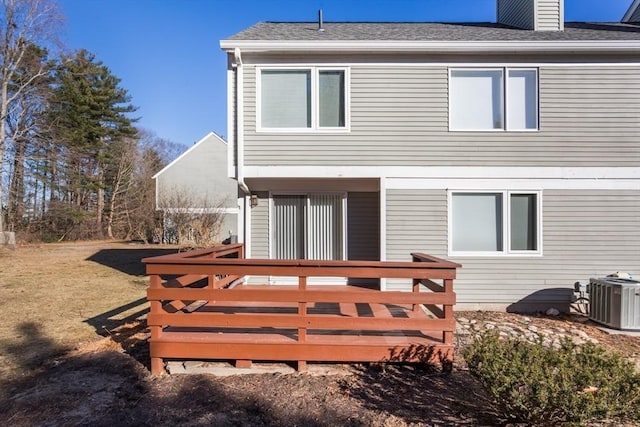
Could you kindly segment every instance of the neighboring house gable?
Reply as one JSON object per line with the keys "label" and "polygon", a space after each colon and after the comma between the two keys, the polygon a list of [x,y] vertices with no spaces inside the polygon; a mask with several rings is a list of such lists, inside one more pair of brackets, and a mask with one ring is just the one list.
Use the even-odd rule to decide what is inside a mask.
{"label": "neighboring house gable", "polygon": [[224,222],[219,235],[221,241],[237,234],[237,201],[238,191],[237,182],[227,176],[227,144],[220,136],[211,132],[193,145],[153,177],[156,181],[156,206],[158,210],[187,209],[197,212],[203,212],[221,209],[226,214]]}

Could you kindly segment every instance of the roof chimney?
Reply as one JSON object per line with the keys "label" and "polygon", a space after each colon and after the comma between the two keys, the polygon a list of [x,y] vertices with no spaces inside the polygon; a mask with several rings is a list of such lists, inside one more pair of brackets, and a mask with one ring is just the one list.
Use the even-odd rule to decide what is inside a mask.
{"label": "roof chimney", "polygon": [[323,32],[325,31],[323,25],[323,10],[321,9],[319,9],[318,14],[318,30],[319,32]]}
{"label": "roof chimney", "polygon": [[522,29],[540,31],[564,31],[564,0],[497,0],[497,22],[501,24],[507,25]]}

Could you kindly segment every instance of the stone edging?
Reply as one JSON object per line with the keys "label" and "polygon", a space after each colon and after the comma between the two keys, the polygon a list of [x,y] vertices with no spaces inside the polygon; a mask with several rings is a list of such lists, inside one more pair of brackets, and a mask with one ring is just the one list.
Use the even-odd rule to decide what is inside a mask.
{"label": "stone edging", "polygon": [[598,340],[590,336],[582,330],[575,328],[567,329],[560,327],[542,328],[534,325],[529,317],[522,317],[518,322],[506,321],[493,321],[470,319],[463,317],[457,318],[456,335],[464,342],[468,342],[470,338],[478,335],[483,332],[493,330],[497,331],[500,336],[507,338],[524,339],[530,342],[537,342],[542,339],[542,344],[559,350],[562,340],[569,339],[576,345],[580,345],[590,342],[594,344],[599,344]]}

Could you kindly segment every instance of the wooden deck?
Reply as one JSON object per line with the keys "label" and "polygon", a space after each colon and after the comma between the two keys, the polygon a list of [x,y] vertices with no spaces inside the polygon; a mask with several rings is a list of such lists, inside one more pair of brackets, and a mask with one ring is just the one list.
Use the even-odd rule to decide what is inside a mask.
{"label": "wooden deck", "polygon": [[[455,303],[453,280],[459,265],[421,254],[413,254],[413,262],[277,260],[255,260],[242,258],[242,245],[229,245],[205,250],[145,259],[151,279],[148,296],[151,306],[147,321],[151,331],[150,345],[153,374],[160,374],[164,368],[164,359],[234,360],[239,367],[249,367],[253,361],[297,361],[299,370],[304,370],[307,361],[376,362],[423,362],[428,361],[451,362],[453,355],[453,333],[455,326],[452,308]],[[307,278],[319,276],[361,278],[410,278],[413,284],[413,292],[383,292],[379,290],[347,285],[307,285]],[[241,282],[247,276],[262,276],[266,275],[298,277],[298,285],[247,285]]]}

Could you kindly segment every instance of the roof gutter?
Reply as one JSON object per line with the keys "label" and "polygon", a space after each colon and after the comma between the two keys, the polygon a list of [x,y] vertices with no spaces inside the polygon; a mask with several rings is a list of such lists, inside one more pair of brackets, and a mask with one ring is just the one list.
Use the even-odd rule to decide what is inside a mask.
{"label": "roof gutter", "polygon": [[640,40],[611,40],[569,41],[565,40],[543,41],[399,41],[342,41],[338,40],[328,41],[294,40],[290,41],[274,40],[221,40],[220,45],[223,50],[230,52],[239,49],[246,53],[255,53],[281,51],[294,52],[306,52],[310,51],[321,52],[388,52],[427,53],[558,53],[594,52],[621,53],[640,53]]}

